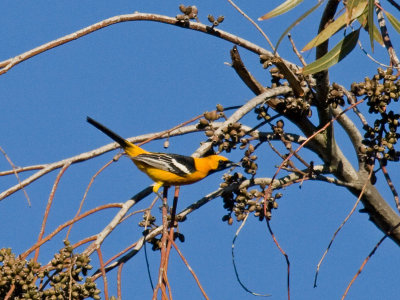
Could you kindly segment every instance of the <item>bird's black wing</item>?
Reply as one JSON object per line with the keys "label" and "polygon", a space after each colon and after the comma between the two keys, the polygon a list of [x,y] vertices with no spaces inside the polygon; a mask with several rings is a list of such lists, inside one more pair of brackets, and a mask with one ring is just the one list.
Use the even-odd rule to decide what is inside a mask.
{"label": "bird's black wing", "polygon": [[184,177],[196,171],[195,167],[194,158],[187,156],[180,155],[176,154],[156,153],[144,153],[131,158],[132,160],[146,164],[154,168],[170,172],[174,174],[179,176]]}

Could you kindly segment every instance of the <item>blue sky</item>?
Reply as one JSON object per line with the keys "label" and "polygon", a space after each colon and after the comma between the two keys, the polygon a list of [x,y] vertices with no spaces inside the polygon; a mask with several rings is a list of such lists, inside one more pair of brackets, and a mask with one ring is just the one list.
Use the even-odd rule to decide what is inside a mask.
{"label": "blue sky", "polygon": [[[165,130],[213,108],[218,103],[227,106],[242,104],[254,97],[229,66],[231,44],[211,36],[163,24],[147,22],[130,22],[112,26],[46,52],[18,65],[0,77],[1,109],[0,125],[1,146],[17,166],[25,166],[55,162],[110,143],[108,138],[86,123],[86,115],[92,116],[125,137]],[[365,214],[355,213],[337,238],[320,271],[318,288],[312,288],[315,268],[332,235],[351,209],[356,200],[347,190],[319,182],[304,182],[301,187],[293,186],[283,190],[278,209],[274,211],[271,225],[281,245],[288,254],[291,264],[291,291],[293,299],[338,299],[365,258],[382,236]],[[140,11],[174,16],[179,13],[179,1],[39,1],[5,1],[1,3],[0,35],[3,41],[0,51],[0,60],[8,59],[40,45],[112,16]],[[179,228],[186,238],[185,244],[178,244],[211,299],[255,299],[242,289],[236,280],[231,260],[231,243],[239,224],[228,225],[220,221],[225,212],[219,197],[190,216]],[[236,262],[242,280],[250,290],[264,294],[272,294],[272,299],[286,299],[286,263],[270,238],[265,224],[251,216],[236,242]],[[36,242],[48,196],[58,172],[54,171],[26,188],[32,203],[29,207],[23,193],[18,192],[0,202],[1,210],[0,247],[12,247],[15,253],[21,253]],[[398,247],[387,239],[377,251],[351,289],[347,299],[394,299],[400,292],[398,284]],[[92,160],[71,166],[63,176],[57,191],[46,229],[46,234],[74,216],[91,176],[118,152],[114,151]],[[95,180],[84,206],[84,211],[107,203],[125,201],[151,182],[124,156]],[[206,23],[208,14],[226,16],[220,28],[249,40],[269,49],[263,37],[225,1],[207,1],[186,3],[198,5],[200,21]],[[147,275],[144,256],[143,251],[123,266],[123,299],[150,299],[152,292]],[[347,86],[375,73],[377,67],[357,48],[353,53],[331,71],[331,80]],[[202,299],[201,294],[190,274],[174,252],[169,267],[169,276],[174,299]],[[138,215],[127,220],[107,239],[102,247],[105,260],[140,238],[142,229],[136,225],[142,218]],[[71,241],[76,242],[103,229],[115,214],[116,210],[107,210],[76,224],[72,232]],[[217,188],[222,174],[218,173],[195,185],[181,188],[178,211]],[[202,133],[170,139],[169,152],[191,155],[205,138]],[[321,9],[291,33],[299,49],[314,36]],[[299,11],[259,24],[274,43],[293,18],[301,15]],[[272,177],[278,160],[266,145],[259,148],[259,176]],[[255,19],[274,7],[279,1],[243,1],[236,3]],[[251,71],[263,84],[268,84],[268,73],[262,69],[257,56],[239,48],[243,59]],[[61,249],[64,231],[43,247],[40,257],[41,263],[47,263],[56,249]],[[151,273],[155,281],[159,262],[159,254],[148,251]],[[278,50],[281,56],[298,63],[285,39]],[[382,177],[377,184],[388,201],[393,204],[392,196]],[[338,142],[353,162],[355,158],[346,138],[339,138]],[[0,179],[1,191],[17,183],[15,176]],[[144,147],[149,150],[163,152],[162,141],[154,141]],[[376,46],[375,56],[387,64],[387,58],[380,46]],[[243,122],[249,125],[258,124],[251,113]],[[395,165],[389,165],[394,183],[398,182]],[[1,171],[11,169],[6,160],[0,158]],[[108,274],[108,282],[116,282],[116,271]],[[319,161],[312,154],[303,151],[305,159]],[[312,62],[313,52],[304,54],[307,62]],[[239,160],[240,153],[227,154],[233,160]],[[144,209],[151,201],[150,197],[138,206]],[[367,36],[363,32],[364,47],[369,50]],[[110,294],[116,295],[115,283],[110,285]],[[97,267],[97,257],[93,254],[93,264]],[[287,124],[287,129],[299,133]]]}

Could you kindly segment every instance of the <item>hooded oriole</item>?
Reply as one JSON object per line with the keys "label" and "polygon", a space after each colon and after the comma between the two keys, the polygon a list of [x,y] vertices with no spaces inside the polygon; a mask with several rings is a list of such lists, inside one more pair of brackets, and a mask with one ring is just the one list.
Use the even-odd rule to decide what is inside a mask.
{"label": "hooded oriole", "polygon": [[137,167],[143,172],[147,174],[155,183],[152,190],[157,193],[161,186],[182,185],[192,184],[204,178],[214,172],[226,169],[237,164],[228,160],[226,157],[218,155],[211,155],[201,158],[197,158],[175,154],[160,153],[154,152],[149,152],[130,142],[121,137],[93,119],[87,116],[87,121],[95,127],[107,135],[119,144]]}

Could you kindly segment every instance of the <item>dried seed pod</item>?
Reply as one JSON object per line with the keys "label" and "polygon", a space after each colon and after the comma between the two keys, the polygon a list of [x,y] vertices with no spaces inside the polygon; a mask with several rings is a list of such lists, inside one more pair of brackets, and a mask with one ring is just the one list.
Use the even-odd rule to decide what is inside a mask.
{"label": "dried seed pod", "polygon": [[234,129],[233,128],[230,132],[230,135],[235,136],[239,135],[238,134],[238,132]]}
{"label": "dried seed pod", "polygon": [[179,8],[182,13],[185,13],[186,9],[186,6],[182,4],[181,5],[180,3]]}
{"label": "dried seed pod", "polygon": [[235,123],[234,124],[233,122],[232,127],[237,130],[241,128],[241,124],[237,122]]}
{"label": "dried seed pod", "polygon": [[219,117],[217,112],[215,111],[211,111],[210,114],[211,120],[217,120],[218,118]]}
{"label": "dried seed pod", "polygon": [[276,67],[274,67],[269,70],[271,74],[272,73],[278,73],[279,71],[280,70]]}
{"label": "dried seed pod", "polygon": [[208,137],[212,137],[214,135],[214,131],[210,130],[207,130],[205,133],[206,136]]}
{"label": "dried seed pod", "polygon": [[191,6],[190,8],[190,12],[188,12],[188,15],[190,19],[195,19],[197,17],[198,13],[198,8],[195,6]]}
{"label": "dried seed pod", "polygon": [[163,147],[166,149],[169,147],[169,143],[170,144],[168,139],[164,141]]}
{"label": "dried seed pod", "polygon": [[228,183],[224,182],[223,181],[220,185],[220,188],[224,188],[228,187]]}
{"label": "dried seed pod", "polygon": [[283,128],[284,126],[284,121],[282,120],[278,120],[276,124],[277,127],[279,128]]}
{"label": "dried seed pod", "polygon": [[253,145],[251,144],[249,144],[248,149],[250,153],[253,153],[255,149]]}
{"label": "dried seed pod", "polygon": [[210,112],[206,112],[202,115],[204,115],[204,117],[207,121],[211,121],[211,113]]}
{"label": "dried seed pod", "polygon": [[223,112],[224,111],[224,107],[220,104],[216,104],[218,105],[216,107],[218,112]]}
{"label": "dried seed pod", "polygon": [[205,119],[200,119],[199,122],[200,125],[204,126],[208,126],[209,125],[209,121]]}

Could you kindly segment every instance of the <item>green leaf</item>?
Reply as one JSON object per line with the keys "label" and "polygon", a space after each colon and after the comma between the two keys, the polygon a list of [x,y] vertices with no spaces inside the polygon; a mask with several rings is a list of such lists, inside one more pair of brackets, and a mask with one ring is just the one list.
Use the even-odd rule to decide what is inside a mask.
{"label": "green leaf", "polygon": [[313,74],[325,70],[334,65],[340,61],[345,57],[353,50],[356,45],[358,40],[361,27],[359,29],[349,34],[343,39],[331,50],[323,56],[317,60],[308,65],[301,70],[304,75]]}
{"label": "green leaf", "polygon": [[386,11],[385,12],[385,13],[387,17],[387,18],[391,24],[398,33],[400,33],[400,23],[393,15]]}
{"label": "green leaf", "polygon": [[313,7],[309,10],[307,11],[292,23],[285,31],[280,37],[275,47],[275,53],[277,50],[279,45],[283,38],[284,37],[286,36],[289,31],[297,25],[305,18],[319,7],[324,1],[325,0],[319,0],[319,2]]}
{"label": "green leaf", "polygon": [[368,0],[368,15],[367,20],[368,32],[370,39],[371,49],[373,53],[374,51],[374,12],[375,0]]}
{"label": "green leaf", "polygon": [[[317,46],[324,42],[328,39],[347,24],[346,21],[346,14],[344,13],[338,17],[335,21],[330,24],[324,29],[305,46],[302,50],[302,51],[306,51],[312,49],[312,48]],[[357,6],[353,8],[352,18],[354,19],[360,16],[364,11],[367,4],[367,2],[362,2],[357,5]]]}
{"label": "green leaf", "polygon": [[[378,41],[378,43],[383,46],[383,40],[381,34],[379,30],[376,26],[375,24],[372,25],[373,29],[373,37],[377,43]],[[366,12],[359,16],[358,19],[359,23],[364,27],[366,27],[367,21],[367,16],[368,12]]]}
{"label": "green leaf", "polygon": [[383,46],[384,44],[382,36],[380,31],[375,25],[374,23],[373,28],[373,36],[376,41],[381,45]]}
{"label": "green leaf", "polygon": [[354,8],[360,4],[360,1],[367,3],[367,0],[348,0],[346,6],[346,24],[349,25],[354,18],[353,16],[353,12]]}
{"label": "green leaf", "polygon": [[272,18],[285,13],[300,4],[304,0],[286,0],[286,1],[271,11],[259,18],[258,17],[258,21],[260,21]]}

